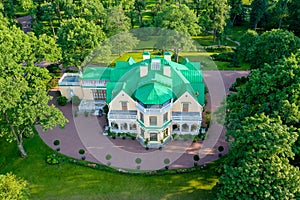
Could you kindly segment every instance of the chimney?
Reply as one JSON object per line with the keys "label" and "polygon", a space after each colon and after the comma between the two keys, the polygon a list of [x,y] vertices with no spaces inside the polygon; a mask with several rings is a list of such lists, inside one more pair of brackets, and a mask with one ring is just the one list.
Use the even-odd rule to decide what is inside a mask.
{"label": "chimney", "polygon": [[150,58],[150,52],[144,52],[143,55],[143,60],[151,59]]}
{"label": "chimney", "polygon": [[165,52],[164,55],[164,59],[170,61],[171,61],[171,56],[173,55],[169,52]]}

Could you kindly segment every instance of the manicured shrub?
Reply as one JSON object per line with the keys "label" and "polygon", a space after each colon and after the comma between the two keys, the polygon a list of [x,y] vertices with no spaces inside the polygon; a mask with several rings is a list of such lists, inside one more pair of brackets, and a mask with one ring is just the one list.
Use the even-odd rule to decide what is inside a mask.
{"label": "manicured shrub", "polygon": [[193,141],[194,143],[198,141],[199,139],[198,135],[196,135],[195,137],[194,135]]}
{"label": "manicured shrub", "polygon": [[80,149],[79,152],[79,154],[83,155],[85,152],[85,150],[84,149]]}
{"label": "manicured shrub", "polygon": [[58,140],[56,140],[52,143],[56,146],[58,146],[60,143],[60,141]]}
{"label": "manicured shrub", "polygon": [[139,164],[142,162],[141,158],[136,158],[135,161],[138,165]]}
{"label": "manicured shrub", "polygon": [[88,117],[88,113],[89,114],[86,110],[84,113],[85,117]]}
{"label": "manicured shrub", "polygon": [[219,146],[218,149],[219,153],[220,152],[224,151],[224,147],[223,146]]}
{"label": "manicured shrub", "polygon": [[59,96],[58,98],[57,96],[57,101],[58,105],[63,106],[65,106],[67,103],[67,98],[64,96]]}
{"label": "manicured shrub", "polygon": [[196,162],[200,160],[200,159],[199,155],[194,155],[193,158],[195,162],[196,160]]}
{"label": "manicured shrub", "polygon": [[77,106],[79,105],[81,101],[79,97],[77,96],[73,96],[71,99],[72,105]]}
{"label": "manicured shrub", "polygon": [[50,154],[52,155],[48,155],[46,158],[46,162],[51,165],[55,165],[60,163],[61,161],[61,157],[55,154]]}
{"label": "manicured shrub", "polygon": [[109,160],[113,157],[109,154],[107,154],[105,158],[107,159],[105,160]]}
{"label": "manicured shrub", "polygon": [[168,165],[170,162],[171,161],[167,158],[165,159],[164,160],[164,164]]}

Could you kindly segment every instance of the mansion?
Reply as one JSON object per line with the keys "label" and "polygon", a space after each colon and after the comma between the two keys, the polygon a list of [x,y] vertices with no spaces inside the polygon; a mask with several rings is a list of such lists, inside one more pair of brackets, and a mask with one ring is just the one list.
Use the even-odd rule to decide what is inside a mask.
{"label": "mansion", "polygon": [[116,62],[116,66],[107,68],[89,66],[85,67],[82,73],[77,74],[65,73],[59,81],[59,87],[62,95],[69,99],[76,94],[81,100],[78,110],[87,111],[97,111],[108,105],[109,110],[107,115],[110,131],[118,133],[123,132],[136,134],[139,142],[144,145],[146,140],[149,147],[158,147],[166,143],[171,140],[173,134],[198,134],[201,126],[204,101],[204,85],[202,73],[199,62],[191,62],[185,58],[182,63],[178,63],[171,61],[171,54],[167,52],[163,57],[151,57],[150,52],[143,52],[143,61],[137,62],[132,58],[128,58],[127,62],[120,61]]}

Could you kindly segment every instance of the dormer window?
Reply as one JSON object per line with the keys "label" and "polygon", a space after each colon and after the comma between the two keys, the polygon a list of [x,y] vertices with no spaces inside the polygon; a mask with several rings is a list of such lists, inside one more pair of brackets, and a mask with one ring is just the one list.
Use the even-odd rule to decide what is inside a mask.
{"label": "dormer window", "polygon": [[151,65],[151,70],[160,70],[160,64],[161,66],[160,60],[152,60]]}

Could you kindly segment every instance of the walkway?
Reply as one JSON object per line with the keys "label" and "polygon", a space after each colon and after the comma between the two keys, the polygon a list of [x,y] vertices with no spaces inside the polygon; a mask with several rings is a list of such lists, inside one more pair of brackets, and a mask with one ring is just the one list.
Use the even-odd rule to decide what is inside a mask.
{"label": "walkway", "polygon": [[[222,126],[216,123],[214,119],[208,131],[206,140],[202,142],[192,143],[192,140],[184,141],[173,141],[161,150],[151,150],[147,151],[139,145],[138,141],[133,141],[129,139],[124,140],[120,139],[113,140],[107,137],[102,135],[102,128],[103,120],[96,117],[80,115],[73,118],[72,106],[69,103],[67,106],[61,107],[58,106],[69,120],[69,122],[63,130],[57,127],[44,133],[39,127],[38,129],[41,137],[51,148],[56,149],[53,143],[56,140],[60,140],[60,150],[63,154],[80,159],[81,155],[78,153],[79,149],[86,149],[85,155],[87,160],[94,162],[111,165],[120,168],[129,168],[136,169],[137,167],[144,170],[151,170],[165,168],[166,159],[170,160],[170,164],[168,164],[170,168],[192,167],[194,163],[192,155],[199,154],[200,158],[199,164],[203,164],[218,159],[217,147],[221,145],[225,147],[224,154],[228,149],[228,145],[225,141],[225,131]],[[216,109],[228,91],[228,89],[237,77],[245,76],[250,72],[246,71],[204,71],[204,78],[210,92],[207,106],[213,111]],[[138,164],[134,161],[140,157],[142,162]],[[106,156],[111,154],[111,159],[107,161]]]}

